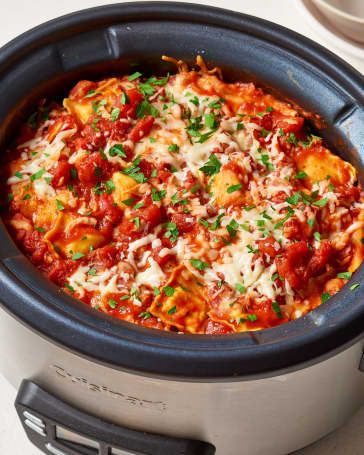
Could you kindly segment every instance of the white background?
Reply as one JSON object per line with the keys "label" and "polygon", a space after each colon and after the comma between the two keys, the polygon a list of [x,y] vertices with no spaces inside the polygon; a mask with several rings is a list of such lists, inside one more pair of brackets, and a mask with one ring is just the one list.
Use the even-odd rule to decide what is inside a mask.
{"label": "white background", "polygon": [[[0,0],[0,47],[4,44],[24,31],[45,21],[53,18],[79,9],[113,3],[117,3],[119,1],[83,0]],[[264,18],[285,26],[294,30],[324,45],[350,63],[364,73],[364,62],[340,51],[330,43],[325,42],[317,32],[309,26],[297,7],[297,0],[199,0],[199,3],[223,7]],[[39,455],[38,451],[28,442],[15,413],[13,406],[16,392],[0,374],[0,455]],[[364,455],[364,406],[360,411],[342,428],[312,446],[299,452],[300,455]]]}

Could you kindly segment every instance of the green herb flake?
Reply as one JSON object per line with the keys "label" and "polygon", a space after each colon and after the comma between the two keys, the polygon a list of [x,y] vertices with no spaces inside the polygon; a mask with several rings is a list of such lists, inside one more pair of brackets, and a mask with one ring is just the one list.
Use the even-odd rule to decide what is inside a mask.
{"label": "green herb flake", "polygon": [[133,197],[126,199],[122,201],[123,204],[130,207],[131,206],[134,204],[135,198],[131,198]]}
{"label": "green herb flake", "polygon": [[138,229],[139,231],[140,225],[140,218],[138,217],[136,217],[132,219],[132,221],[134,224],[137,230]]}
{"label": "green herb flake", "polygon": [[190,264],[195,268],[198,270],[202,271],[206,269],[206,268],[210,268],[210,265],[207,263],[198,259],[190,259]]}
{"label": "green herb flake", "polygon": [[283,317],[279,303],[277,301],[273,301],[275,302],[272,302],[272,308],[274,312],[275,312],[278,317],[278,318],[282,318]]}
{"label": "green herb flake", "polygon": [[154,296],[157,296],[161,294],[160,290],[156,287],[153,287],[153,290]]}
{"label": "green herb flake", "polygon": [[326,302],[330,299],[331,295],[328,293],[326,292],[322,294],[321,297],[321,303],[325,303]]}
{"label": "green herb flake", "polygon": [[294,179],[298,179],[301,180],[307,177],[307,173],[303,171],[299,171],[296,175],[293,176]]}
{"label": "green herb flake", "polygon": [[74,293],[75,291],[75,290],[72,286],[67,283],[65,283],[64,286],[66,288],[71,292]]}
{"label": "green herb flake", "polygon": [[173,222],[169,222],[163,225],[163,226],[166,230],[164,237],[168,238],[173,242],[177,241],[179,235],[179,231],[176,224]]}
{"label": "green herb flake", "polygon": [[77,252],[73,254],[71,258],[71,259],[75,261],[80,259],[85,256],[84,255],[84,254],[80,252]]}
{"label": "green herb flake", "polygon": [[23,174],[21,172],[17,171],[17,173],[16,171],[14,175],[19,179],[22,179],[23,178]]}
{"label": "green herb flake", "polygon": [[109,180],[105,182],[106,194],[110,194],[114,191],[116,187],[113,181],[111,180]]}
{"label": "green herb flake", "polygon": [[56,204],[57,210],[61,211],[64,210],[65,207],[64,206],[60,200],[56,199]]}
{"label": "green herb flake", "polygon": [[341,272],[337,274],[337,277],[342,279],[349,280],[351,278],[352,274],[351,272]]}
{"label": "green herb flake", "polygon": [[321,241],[321,236],[319,232],[314,232],[313,236],[315,239],[316,240],[319,242]]}
{"label": "green herb flake", "polygon": [[351,291],[355,290],[360,287],[360,284],[357,283],[352,285],[351,284],[350,289]]}
{"label": "green herb flake", "polygon": [[122,144],[114,144],[110,149],[109,151],[109,155],[112,157],[117,156],[117,155],[123,158],[126,158],[126,154],[124,148]]}
{"label": "green herb flake", "polygon": [[95,276],[97,275],[97,271],[95,267],[90,268],[87,273],[87,274],[91,276]]}
{"label": "green herb flake", "polygon": [[315,222],[315,218],[310,218],[312,219],[308,219],[307,224],[312,228],[314,226]]}
{"label": "green herb flake", "polygon": [[152,191],[152,200],[155,201],[160,201],[164,198],[166,194],[166,190],[162,190],[160,191],[156,190],[153,186]]}
{"label": "green herb flake", "polygon": [[164,292],[166,296],[170,297],[174,295],[175,291],[175,288],[174,288],[170,286],[166,286],[163,288],[163,292]]}
{"label": "green herb flake", "polygon": [[177,310],[176,306],[171,307],[168,311],[168,314],[171,315],[175,314]]}
{"label": "green herb flake", "polygon": [[41,178],[46,171],[44,170],[46,169],[40,169],[40,170],[30,176],[30,180],[33,181],[34,181]]}
{"label": "green herb flake", "polygon": [[235,288],[240,294],[244,294],[246,291],[246,287],[239,283],[237,283],[235,284]]}
{"label": "green herb flake", "polygon": [[111,117],[111,121],[115,122],[119,117],[120,113],[120,108],[115,107],[115,108],[112,109],[110,119]]}
{"label": "green herb flake", "polygon": [[211,176],[218,173],[219,172],[222,165],[218,158],[217,158],[215,154],[211,154],[207,162],[200,168],[198,169],[201,171],[205,174]]}
{"label": "green herb flake", "polygon": [[108,306],[109,304],[110,308],[115,309],[117,307],[118,303],[118,302],[113,299],[109,299],[108,302]]}
{"label": "green herb flake", "polygon": [[168,151],[171,152],[178,152],[179,150],[179,146],[176,144],[172,144],[168,146]]}
{"label": "green herb flake", "polygon": [[134,81],[135,80],[141,76],[142,76],[142,73],[138,72],[134,72],[134,73],[128,76],[128,80],[130,81]]}
{"label": "green herb flake", "polygon": [[239,228],[239,224],[235,221],[237,220],[232,219],[226,227],[227,230],[229,234],[230,238],[235,238],[237,234]]}
{"label": "green herb flake", "polygon": [[42,233],[46,232],[44,228],[40,227],[35,227],[35,231],[36,229],[37,231]]}
{"label": "green herb flake", "polygon": [[325,207],[328,202],[327,198],[323,198],[313,202],[312,205],[319,207]]}
{"label": "green herb flake", "polygon": [[246,318],[251,322],[253,322],[257,321],[258,318],[256,314],[247,314]]}
{"label": "green herb flake", "polygon": [[124,92],[123,92],[120,98],[121,104],[126,105],[126,104],[130,104],[130,99],[128,95]]}
{"label": "green herb flake", "polygon": [[27,195],[26,193],[22,199],[23,200],[27,200],[31,199],[31,196],[28,192]]}
{"label": "green herb flake", "polygon": [[239,183],[239,184],[232,185],[227,188],[227,193],[232,193],[241,189],[243,185]]}

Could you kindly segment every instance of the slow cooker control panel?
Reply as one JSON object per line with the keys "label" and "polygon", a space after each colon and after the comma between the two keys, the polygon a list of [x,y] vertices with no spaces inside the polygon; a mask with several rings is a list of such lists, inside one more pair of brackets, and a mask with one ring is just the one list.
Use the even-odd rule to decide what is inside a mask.
{"label": "slow cooker control panel", "polygon": [[54,455],[211,455],[215,454],[215,449],[211,444],[195,440],[180,438],[175,438],[158,434],[139,431],[113,424],[79,410],[49,393],[33,382],[24,379],[21,385],[15,403],[16,410],[29,439],[36,446],[44,453]]}

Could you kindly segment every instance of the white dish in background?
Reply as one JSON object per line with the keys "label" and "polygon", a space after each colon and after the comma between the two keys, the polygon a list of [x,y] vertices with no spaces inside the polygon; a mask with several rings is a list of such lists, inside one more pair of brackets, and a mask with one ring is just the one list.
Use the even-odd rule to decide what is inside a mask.
{"label": "white dish in background", "polygon": [[313,0],[316,6],[326,17],[332,24],[336,28],[342,32],[348,38],[360,43],[364,43],[364,0]]}
{"label": "white dish in background", "polygon": [[308,23],[330,46],[334,46],[341,51],[349,54],[364,61],[364,45],[353,41],[344,35],[332,25],[332,24],[311,0],[298,0],[296,4],[299,9],[306,19]]}

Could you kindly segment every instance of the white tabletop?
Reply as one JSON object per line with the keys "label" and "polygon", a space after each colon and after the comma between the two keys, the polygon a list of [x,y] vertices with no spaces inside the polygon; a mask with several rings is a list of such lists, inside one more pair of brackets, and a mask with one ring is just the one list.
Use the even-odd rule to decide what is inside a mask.
{"label": "white tabletop", "polygon": [[[34,1],[26,0],[0,0],[0,47],[4,44],[24,31],[54,17],[84,8],[119,2],[111,0],[104,1],[100,0],[38,0]],[[359,70],[364,74],[364,61],[347,54],[334,47],[331,42],[326,42],[307,22],[297,4],[299,0],[199,0],[199,3],[223,7],[264,18],[292,29],[327,47]],[[40,455],[38,451],[28,442],[19,422],[13,406],[16,393],[0,374],[0,454],[9,455]],[[364,406],[360,411],[342,428],[313,445],[296,453],[300,455],[362,455],[364,451]]]}

